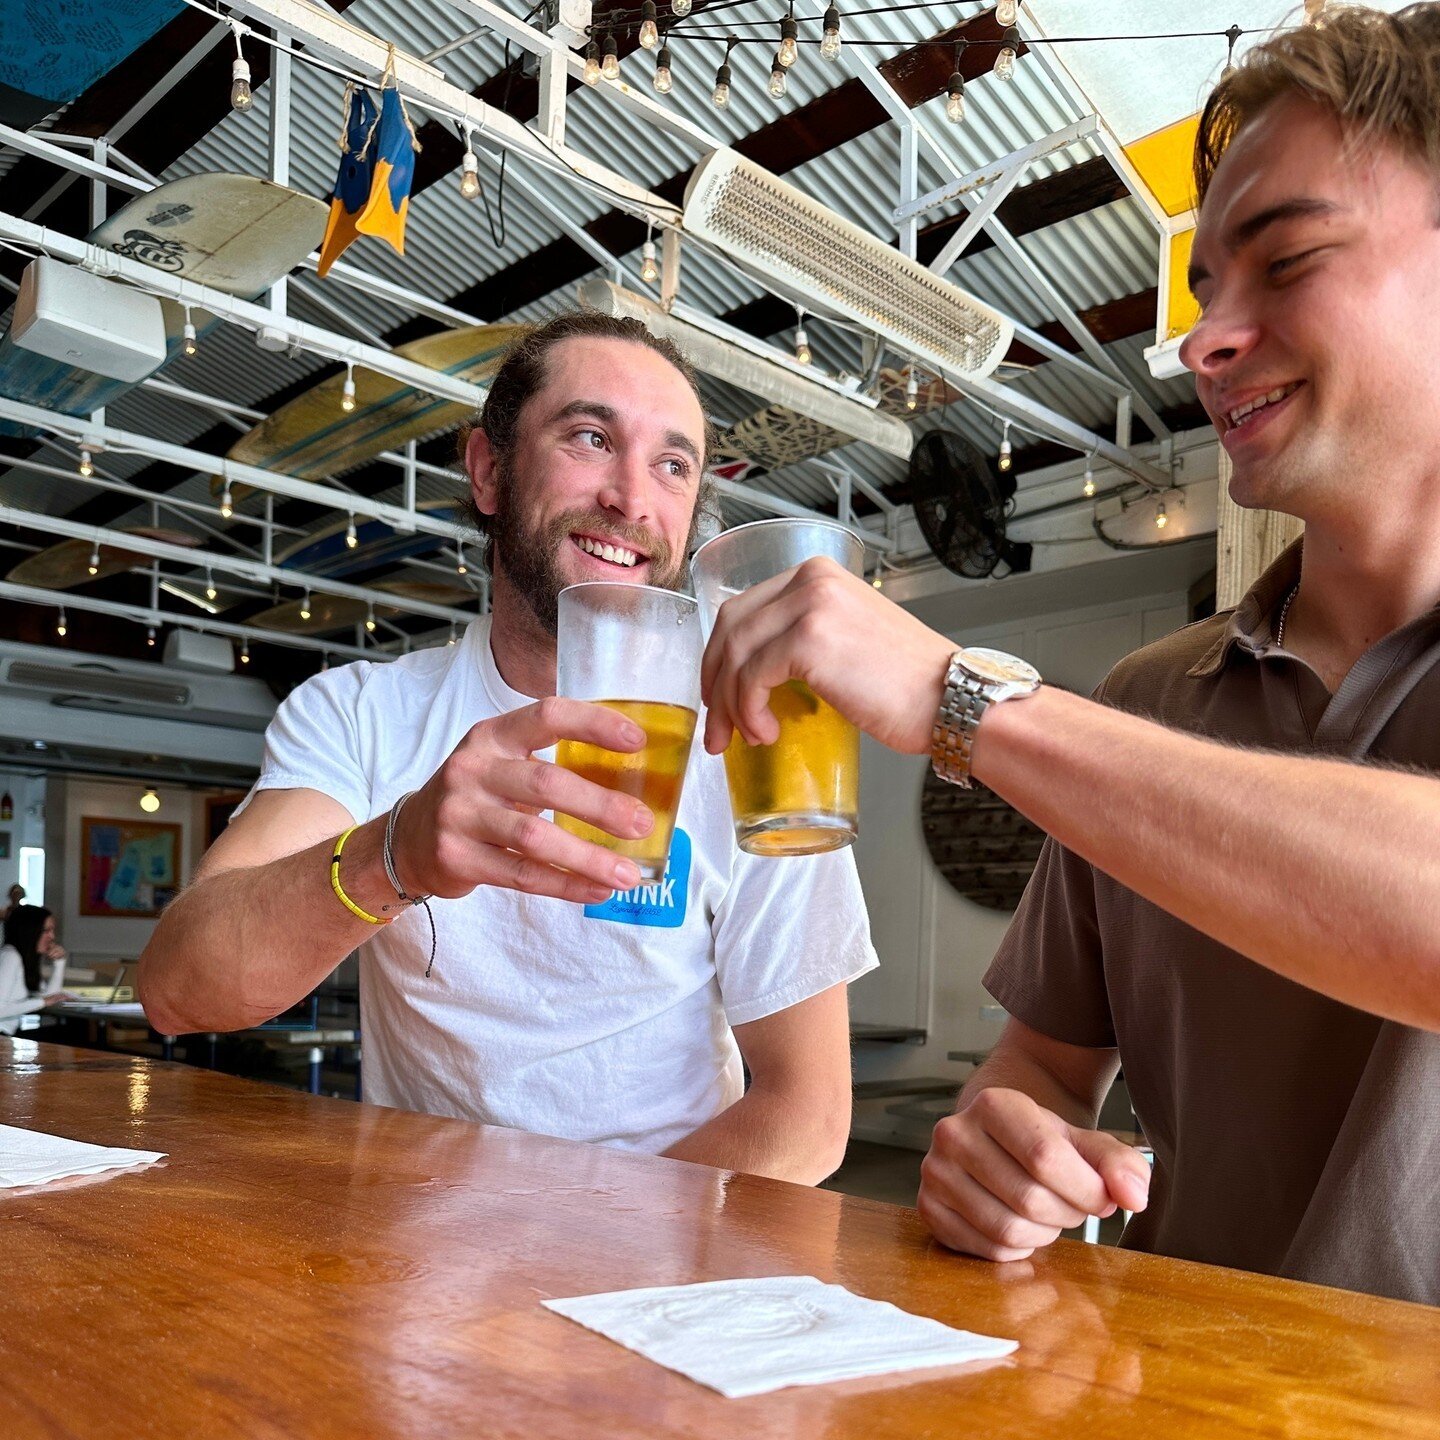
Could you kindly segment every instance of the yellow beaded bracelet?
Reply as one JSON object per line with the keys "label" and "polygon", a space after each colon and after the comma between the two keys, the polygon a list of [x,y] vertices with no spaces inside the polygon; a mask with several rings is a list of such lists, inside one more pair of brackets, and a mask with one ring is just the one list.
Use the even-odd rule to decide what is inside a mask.
{"label": "yellow beaded bracelet", "polygon": [[354,902],[345,892],[340,882],[339,867],[344,846],[349,837],[357,827],[353,826],[339,837],[330,864],[330,877],[332,889],[339,900],[351,913],[373,925],[382,925],[389,922],[386,918],[377,917],[368,913]]}

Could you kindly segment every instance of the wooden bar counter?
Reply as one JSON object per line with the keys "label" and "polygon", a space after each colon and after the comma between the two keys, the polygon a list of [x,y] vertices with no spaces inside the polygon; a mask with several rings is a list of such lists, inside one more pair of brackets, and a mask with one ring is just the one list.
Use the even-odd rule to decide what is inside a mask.
{"label": "wooden bar counter", "polygon": [[[0,1433],[7,1440],[198,1435],[259,1440],[385,1437],[725,1437],[735,1440],[874,1440],[908,1436],[1176,1439],[1195,1436],[1440,1437],[1440,1310],[1062,1241],[1032,1261],[998,1268],[934,1246],[914,1211],[702,1167],[301,1094],[173,1064],[0,1038],[0,1121],[88,1141],[168,1152],[159,1166],[24,1192],[1,1190]],[[541,1298],[732,1277],[806,1273],[958,1326],[1020,1340],[1020,1351],[1001,1363],[799,1389],[731,1402],[541,1308]]]}

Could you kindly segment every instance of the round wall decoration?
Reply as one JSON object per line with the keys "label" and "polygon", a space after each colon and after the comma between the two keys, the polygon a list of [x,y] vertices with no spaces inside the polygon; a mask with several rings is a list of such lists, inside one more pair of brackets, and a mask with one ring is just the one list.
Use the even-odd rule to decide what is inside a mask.
{"label": "round wall decoration", "polygon": [[921,824],[929,854],[945,879],[962,896],[984,907],[1001,910],[1014,910],[1037,864],[1045,833],[991,790],[978,784],[968,789],[946,783],[927,771],[921,797]]}

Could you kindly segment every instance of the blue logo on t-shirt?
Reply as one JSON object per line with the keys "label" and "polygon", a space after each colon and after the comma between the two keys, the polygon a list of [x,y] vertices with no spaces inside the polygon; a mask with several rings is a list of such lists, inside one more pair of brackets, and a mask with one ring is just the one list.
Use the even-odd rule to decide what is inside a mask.
{"label": "blue logo on t-shirt", "polygon": [[585,917],[627,924],[661,928],[679,928],[686,916],[688,886],[692,856],[691,839],[683,829],[677,828],[674,832],[664,877],[660,882],[643,884],[627,891],[614,894],[603,904],[584,906]]}

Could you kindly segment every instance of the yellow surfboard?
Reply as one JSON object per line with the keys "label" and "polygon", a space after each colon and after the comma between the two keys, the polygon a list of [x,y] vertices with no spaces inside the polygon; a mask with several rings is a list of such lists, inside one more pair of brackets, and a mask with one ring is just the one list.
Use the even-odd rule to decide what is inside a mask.
{"label": "yellow surfboard", "polygon": [[[347,412],[342,407],[344,373],[331,376],[285,405],[239,439],[227,454],[230,460],[302,479],[323,480],[351,471],[388,450],[456,428],[473,417],[467,406],[430,395],[394,378],[357,366],[354,371],[355,408]],[[448,330],[396,347],[395,355],[471,383],[482,383],[494,375],[507,348],[531,328],[523,325],[495,324]],[[212,476],[212,491],[219,495],[224,480]],[[248,493],[250,487],[235,486],[234,494]]]}

